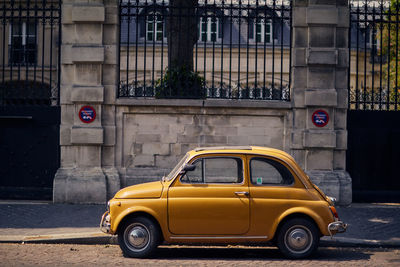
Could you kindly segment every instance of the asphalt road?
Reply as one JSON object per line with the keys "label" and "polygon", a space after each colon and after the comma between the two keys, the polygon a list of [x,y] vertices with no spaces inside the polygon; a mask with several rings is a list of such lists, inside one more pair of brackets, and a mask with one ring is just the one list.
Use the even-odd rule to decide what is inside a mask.
{"label": "asphalt road", "polygon": [[341,248],[321,247],[313,257],[303,260],[288,260],[283,257],[276,248],[266,247],[246,247],[242,246],[226,247],[199,247],[177,246],[166,246],[159,248],[155,257],[151,259],[138,259],[124,258],[118,245],[79,245],[57,244],[21,244],[1,243],[0,248],[0,266],[116,266],[297,266],[391,266],[400,266],[400,248]]}

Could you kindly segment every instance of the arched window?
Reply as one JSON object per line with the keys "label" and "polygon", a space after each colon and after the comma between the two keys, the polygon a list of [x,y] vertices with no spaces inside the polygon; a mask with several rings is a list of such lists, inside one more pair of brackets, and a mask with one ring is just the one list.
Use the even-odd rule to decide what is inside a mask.
{"label": "arched window", "polygon": [[255,25],[255,36],[256,42],[268,43],[272,43],[273,38],[272,25],[271,19],[261,18],[257,18]]}
{"label": "arched window", "polygon": [[152,12],[153,13],[149,13],[146,17],[146,40],[149,41],[162,41],[163,35],[163,19],[160,13],[156,13]]}
{"label": "arched window", "polygon": [[200,34],[199,32],[200,41],[205,42],[216,42],[218,37],[218,24],[219,20],[218,19],[214,14],[210,13],[201,17],[200,18],[200,28],[199,26]]}

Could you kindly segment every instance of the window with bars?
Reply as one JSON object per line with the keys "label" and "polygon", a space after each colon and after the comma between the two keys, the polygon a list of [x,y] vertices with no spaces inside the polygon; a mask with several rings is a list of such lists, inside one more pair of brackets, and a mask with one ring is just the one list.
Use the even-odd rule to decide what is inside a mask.
{"label": "window with bars", "polygon": [[32,65],[36,64],[37,42],[37,32],[35,23],[27,22],[14,22],[10,24],[9,37],[9,65]]}
{"label": "window with bars", "polygon": [[272,24],[270,19],[257,19],[255,26],[255,32],[256,42],[268,43],[272,43]]}
{"label": "window with bars", "polygon": [[149,41],[162,41],[163,35],[163,19],[160,13],[150,13],[147,15],[146,22],[146,40]]}
{"label": "window with bars", "polygon": [[200,25],[199,29],[200,31],[200,41],[205,42],[215,42],[217,41],[218,31],[218,18],[217,18],[211,14],[200,18]]}

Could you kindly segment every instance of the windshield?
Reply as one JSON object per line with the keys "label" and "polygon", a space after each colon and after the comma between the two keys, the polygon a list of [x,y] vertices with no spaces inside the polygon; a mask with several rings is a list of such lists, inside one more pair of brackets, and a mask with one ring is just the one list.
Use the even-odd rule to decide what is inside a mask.
{"label": "windshield", "polygon": [[174,178],[181,169],[183,166],[183,165],[189,156],[189,154],[186,154],[179,162],[174,168],[168,175],[165,179],[167,181],[169,181]]}

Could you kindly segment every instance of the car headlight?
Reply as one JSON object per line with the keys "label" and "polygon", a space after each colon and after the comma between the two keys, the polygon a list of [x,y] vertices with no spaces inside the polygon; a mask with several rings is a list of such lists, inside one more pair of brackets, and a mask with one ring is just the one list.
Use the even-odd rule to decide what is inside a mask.
{"label": "car headlight", "polygon": [[334,197],[326,196],[335,204],[336,203],[337,199]]}

